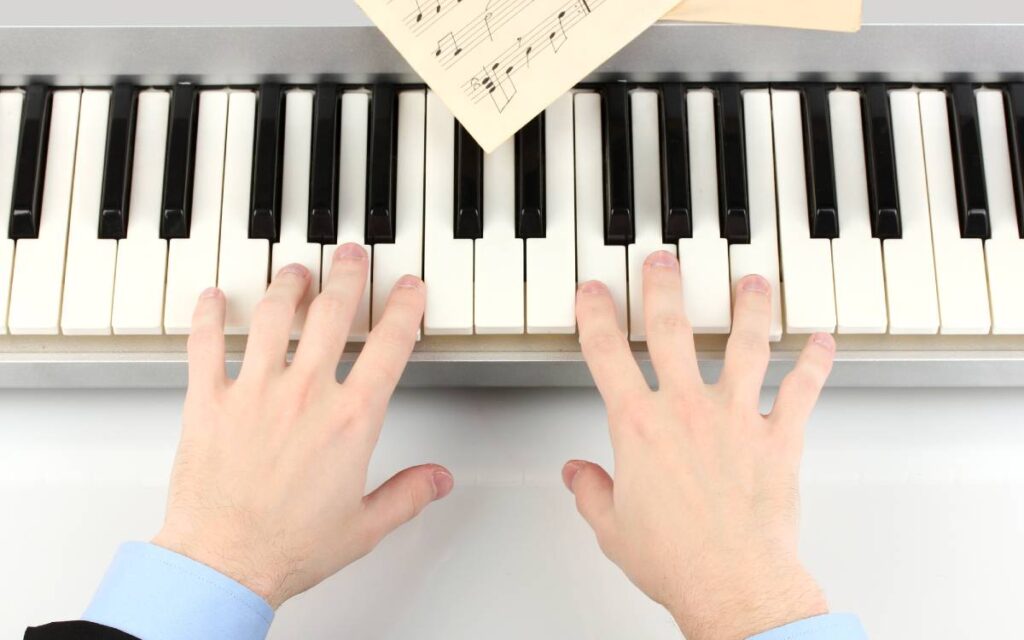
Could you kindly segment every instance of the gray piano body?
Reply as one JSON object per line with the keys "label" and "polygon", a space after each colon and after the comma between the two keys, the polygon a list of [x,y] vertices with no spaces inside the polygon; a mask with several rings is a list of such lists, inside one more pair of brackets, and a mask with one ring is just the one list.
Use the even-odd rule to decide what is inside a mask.
{"label": "gray piano body", "polygon": [[[270,77],[288,83],[310,83],[324,79],[354,84],[372,81],[418,82],[408,66],[350,2],[338,2],[329,9],[301,1],[275,7],[251,7],[242,25],[224,9],[189,0],[159,9],[142,4],[152,14],[141,21],[134,3],[104,0],[60,16],[43,15],[44,7],[20,6],[3,18],[10,26],[0,26],[0,86],[21,85],[34,80],[69,86],[111,85],[116,79],[157,85],[187,78],[205,84],[252,84]],[[864,29],[857,35],[718,25],[657,25],[595,71],[591,80],[780,82],[793,81],[936,83],[967,79],[977,82],[1024,80],[1024,5],[987,0],[937,9],[929,2],[867,2]],[[841,336],[837,365],[831,384],[848,386],[1024,386],[1024,337],[880,336]],[[40,338],[0,336],[0,387],[181,387],[187,381],[183,337]],[[409,386],[554,386],[591,384],[574,337],[573,336],[424,338],[402,381]],[[790,335],[775,347],[768,382],[776,384],[788,370],[803,340]],[[721,366],[722,337],[699,338],[701,366],[712,380]],[[229,369],[238,367],[244,340],[229,340]],[[650,372],[643,345],[635,345],[636,356]],[[357,346],[341,365],[342,372],[359,352]]]}

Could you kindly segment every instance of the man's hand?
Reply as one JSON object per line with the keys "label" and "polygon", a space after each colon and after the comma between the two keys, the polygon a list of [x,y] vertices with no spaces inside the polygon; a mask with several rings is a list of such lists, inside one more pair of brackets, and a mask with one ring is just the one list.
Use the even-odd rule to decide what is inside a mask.
{"label": "man's hand", "polygon": [[225,378],[224,295],[214,288],[204,293],[196,307],[189,344],[189,380],[181,440],[172,476],[165,525],[152,542],[203,563],[247,586],[274,607],[310,588],[372,550],[384,536],[451,491],[454,479],[443,466],[425,465],[404,470],[364,497],[368,461],[377,441],[387,404],[414,346],[425,304],[424,283],[411,275],[402,278],[392,292],[388,304],[347,379],[339,385],[335,374],[367,277],[368,257],[360,246],[349,243],[338,248],[321,294],[312,302],[293,362],[286,366],[289,335],[296,309],[310,285],[310,272],[297,264],[285,267],[277,274],[254,315],[240,376],[234,381]]}
{"label": "man's hand", "polygon": [[563,468],[563,479],[575,496],[579,511],[594,530],[601,548],[643,592],[669,609],[688,640],[733,640],[828,611],[824,595],[798,559],[798,475],[803,443],[803,429],[831,369],[836,344],[830,335],[813,335],[792,371],[782,384],[772,413],[764,417],[759,410],[759,397],[770,356],[771,290],[766,280],[757,276],[745,277],[736,287],[733,329],[719,383],[705,386],[699,374],[692,331],[684,314],[678,261],[668,252],[651,254],[644,267],[644,307],[648,345],[660,390],[649,389],[616,322],[614,304],[605,286],[595,282],[581,285],[576,303],[582,350],[607,408],[615,457],[615,480],[596,464],[572,460]]}

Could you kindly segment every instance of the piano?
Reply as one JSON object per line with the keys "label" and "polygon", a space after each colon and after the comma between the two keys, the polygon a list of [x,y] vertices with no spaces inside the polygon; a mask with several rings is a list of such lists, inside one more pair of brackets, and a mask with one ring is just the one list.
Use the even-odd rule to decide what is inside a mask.
{"label": "piano", "polygon": [[921,25],[882,19],[853,35],[714,25],[656,25],[491,154],[486,156],[376,30],[358,16],[339,26],[224,26],[0,27],[0,388],[184,386],[185,344],[192,307],[200,290],[217,284],[228,294],[229,369],[238,367],[252,309],[276,268],[299,261],[319,276],[337,244],[357,241],[372,254],[372,275],[341,372],[350,365],[394,281],[406,272],[423,276],[429,293],[421,340],[403,380],[405,385],[549,386],[590,384],[574,332],[573,305],[576,283],[597,277],[607,283],[619,302],[620,322],[648,374],[639,287],[640,265],[649,252],[666,248],[680,257],[702,368],[709,379],[716,378],[730,321],[730,285],[747,273],[761,273],[776,287],[770,384],[781,380],[810,331],[835,332],[839,348],[832,384],[856,386],[1024,386],[1024,25]]}

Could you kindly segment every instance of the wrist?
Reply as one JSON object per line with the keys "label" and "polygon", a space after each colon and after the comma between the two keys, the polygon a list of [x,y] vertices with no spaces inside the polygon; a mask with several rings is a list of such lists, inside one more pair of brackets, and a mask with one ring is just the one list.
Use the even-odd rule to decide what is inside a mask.
{"label": "wrist", "polygon": [[277,564],[273,562],[260,562],[254,558],[239,545],[210,545],[195,542],[163,530],[150,541],[155,545],[179,554],[204,565],[235,581],[261,598],[275,611],[289,596],[285,592],[285,572],[276,572],[271,568]]}
{"label": "wrist", "polygon": [[823,592],[812,577],[800,565],[789,569],[764,572],[758,577],[747,576],[730,583],[723,583],[716,589],[705,590],[699,594],[700,602],[693,606],[669,607],[669,611],[688,640],[744,640],[757,634],[801,620],[829,613],[828,604]]}

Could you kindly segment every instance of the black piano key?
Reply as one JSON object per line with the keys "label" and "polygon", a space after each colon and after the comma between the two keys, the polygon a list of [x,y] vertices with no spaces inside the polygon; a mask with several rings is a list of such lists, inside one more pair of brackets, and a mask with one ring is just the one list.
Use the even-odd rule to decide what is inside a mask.
{"label": "black piano key", "polygon": [[968,84],[955,84],[948,95],[950,128],[952,134],[954,171],[960,215],[961,237],[990,239],[991,231],[987,195],[987,187],[981,145],[981,137],[976,98],[973,86]]}
{"label": "black piano key", "polygon": [[672,244],[683,238],[692,238],[692,225],[688,146],[688,135],[686,93],[684,86],[676,84],[661,86],[660,119],[660,132],[663,234],[663,243]]}
{"label": "black piano key", "polygon": [[1018,221],[1020,237],[1024,239],[1024,83],[1017,83],[1009,86],[1006,95],[1006,108],[1013,178],[1016,200]]}
{"label": "black piano key", "polygon": [[372,93],[369,138],[367,209],[365,221],[366,244],[386,243],[390,244],[395,242],[395,203],[397,139],[397,121],[396,94],[394,86],[381,84],[374,86]]}
{"label": "black piano key", "polygon": [[130,190],[132,171],[135,118],[137,95],[133,86],[119,85],[114,88],[111,96],[109,113],[102,187],[101,206],[99,214],[98,235],[99,239],[124,239],[127,235]]}
{"label": "black piano key", "polygon": [[37,238],[39,233],[40,214],[46,165],[52,97],[49,87],[34,85],[26,89],[23,105],[12,195],[12,207],[9,213],[9,238],[15,240]]}
{"label": "black piano key", "polygon": [[456,174],[454,220],[454,237],[458,239],[483,239],[483,155],[483,151],[464,127],[457,122],[455,138]]}
{"label": "black piano key", "polygon": [[831,130],[829,98],[830,88],[825,85],[812,85],[802,90],[805,146],[806,176],[808,192],[810,238],[834,239],[839,237],[839,226],[833,150]]}
{"label": "black piano key", "polygon": [[543,111],[515,135],[516,174],[516,215],[515,226],[517,239],[546,238],[546,221],[545,128]]}
{"label": "black piano key", "polygon": [[751,236],[749,214],[744,120],[741,88],[737,84],[718,85],[716,93],[716,117],[720,211],[720,226],[722,237],[728,240],[730,244],[749,244]]}
{"label": "black piano key", "polygon": [[165,165],[160,237],[164,239],[188,238],[190,229],[196,140],[198,117],[198,93],[193,85],[181,84],[174,87],[171,98]]}
{"label": "black piano key", "polygon": [[873,84],[866,87],[862,95],[862,117],[864,134],[866,169],[872,232],[874,238],[881,240],[902,238],[902,226],[900,210],[895,150],[888,88],[881,84]]}
{"label": "black piano key", "polygon": [[622,84],[609,84],[601,88],[603,107],[602,112],[605,212],[605,244],[610,245],[627,245],[635,242],[635,234],[630,103],[628,86]]}
{"label": "black piano key", "polygon": [[285,106],[281,86],[277,84],[265,84],[260,86],[256,118],[256,129],[249,231],[249,239],[264,239],[275,243],[279,238],[283,161]]}
{"label": "black piano key", "polygon": [[313,122],[308,224],[307,229],[307,240],[312,243],[335,244],[337,237],[338,175],[338,152],[341,108],[337,87],[331,83],[318,86],[315,100]]}

